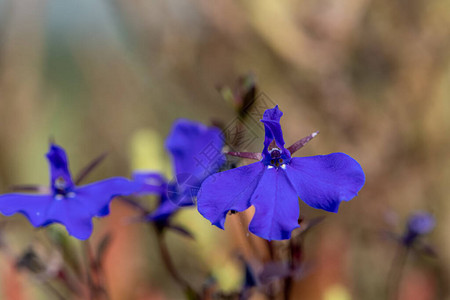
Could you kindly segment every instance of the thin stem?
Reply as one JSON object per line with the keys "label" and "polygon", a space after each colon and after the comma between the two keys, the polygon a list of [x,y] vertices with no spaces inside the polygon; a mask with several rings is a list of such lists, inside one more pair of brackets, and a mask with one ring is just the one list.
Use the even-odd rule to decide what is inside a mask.
{"label": "thin stem", "polygon": [[172,277],[182,288],[185,291],[189,298],[200,299],[199,295],[197,294],[187,281],[182,278],[177,271],[170,256],[170,254],[161,229],[156,227],[157,235],[156,233],[158,247],[164,264],[167,270]]}
{"label": "thin stem", "polygon": [[90,244],[89,240],[87,240],[83,243],[87,259],[87,282],[89,289],[89,299],[110,299],[109,295],[106,288],[106,284],[105,275],[101,266],[95,257]]}
{"label": "thin stem", "polygon": [[62,294],[52,285],[51,285],[49,281],[46,281],[42,283],[44,287],[45,287],[59,299],[62,300],[66,299],[66,297]]}
{"label": "thin stem", "polygon": [[284,283],[284,298],[285,300],[289,300],[290,298],[290,294],[292,283],[292,278],[291,276],[287,276]]}
{"label": "thin stem", "polygon": [[[274,245],[273,241],[270,241],[266,240],[266,244],[268,249],[269,254],[270,262],[274,262],[275,260],[275,256]],[[269,283],[268,284],[268,293],[267,295],[269,299],[275,299],[275,285],[274,287],[275,282],[271,282]]]}
{"label": "thin stem", "polygon": [[75,184],[76,185],[80,184],[85,177],[96,167],[102,162],[107,155],[107,153],[103,153],[92,161],[84,168],[80,171],[76,178],[74,182]]}
{"label": "thin stem", "polygon": [[407,257],[409,252],[409,247],[405,247],[403,244],[399,244],[397,248],[395,256],[388,274],[386,288],[386,299],[397,300],[399,296],[399,292],[402,274],[403,270],[405,266]]}

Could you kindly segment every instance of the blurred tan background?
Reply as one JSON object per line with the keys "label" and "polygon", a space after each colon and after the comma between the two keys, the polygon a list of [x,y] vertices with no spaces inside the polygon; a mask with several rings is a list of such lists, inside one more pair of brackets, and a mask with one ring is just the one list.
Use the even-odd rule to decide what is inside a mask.
{"label": "blurred tan background", "polygon": [[[30,183],[47,184],[47,166],[44,156],[50,136],[67,149],[74,173],[103,151],[109,151],[108,159],[88,177],[89,181],[109,176],[129,176],[133,168],[171,169],[163,150],[163,142],[174,119],[183,117],[210,123],[212,118],[226,123],[234,119],[234,109],[224,101],[217,88],[221,86],[234,86],[239,76],[252,72],[257,79],[260,90],[285,112],[282,122],[287,145],[318,129],[322,134],[296,155],[309,155],[344,152],[358,159],[366,173],[367,182],[357,198],[342,205],[338,215],[327,214],[301,205],[304,217],[327,215],[326,221],[309,234],[306,245],[306,257],[314,266],[310,275],[294,285],[297,299],[382,299],[386,277],[396,244],[382,237],[381,230],[401,231],[409,212],[425,209],[435,214],[438,224],[428,241],[436,246],[438,260],[410,256],[401,286],[401,299],[450,299],[447,289],[450,279],[450,100],[450,1],[382,0],[228,1],[135,0],[75,1],[0,0],[0,186],[5,193],[11,184]],[[94,240],[105,231],[114,229],[116,236],[108,254],[107,275],[113,299],[170,299],[182,296],[163,268],[152,241],[155,234],[142,224],[127,224],[123,219],[134,214],[134,210],[115,201],[111,217],[97,221]],[[198,236],[197,243],[169,233],[169,244],[180,273],[199,286],[210,272],[217,278],[222,290],[238,289],[242,275],[239,261],[234,258],[236,250],[250,257],[265,256],[248,250],[248,239],[261,242],[250,234],[237,237],[240,218],[231,215],[225,232],[211,226],[192,209],[177,218]],[[17,274],[3,258],[0,262],[3,299],[35,299],[36,293],[44,294],[37,283],[22,273]],[[32,227],[19,215],[6,240],[20,250],[33,240]],[[256,293],[256,299],[265,299]]]}

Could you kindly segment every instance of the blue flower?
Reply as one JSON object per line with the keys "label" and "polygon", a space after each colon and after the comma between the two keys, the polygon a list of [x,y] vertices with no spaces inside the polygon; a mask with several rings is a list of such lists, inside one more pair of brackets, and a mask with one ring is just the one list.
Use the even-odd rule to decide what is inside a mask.
{"label": "blue flower", "polygon": [[292,157],[290,156],[318,133],[315,133],[297,142],[288,148],[284,147],[285,143],[279,121],[283,113],[276,107],[266,110],[261,121],[265,128],[264,148],[261,155],[251,155],[247,153],[233,153],[242,157],[257,157],[262,159],[252,164],[212,175],[204,181],[198,195],[198,209],[201,214],[219,228],[224,229],[225,218],[229,211],[244,211],[252,205],[255,207],[255,214],[249,226],[249,230],[256,235],[269,240],[289,239],[292,230],[298,227],[299,211],[298,196],[311,207],[337,213],[341,201],[348,201],[355,197],[364,184],[365,176],[361,167],[354,159],[343,153],[305,157]]}
{"label": "blue flower", "polygon": [[69,234],[79,239],[84,240],[88,238],[91,234],[93,229],[92,218],[104,216],[109,213],[109,203],[115,196],[132,194],[136,189],[136,184],[126,178],[116,177],[82,186],[75,186],[69,170],[67,157],[63,148],[51,143],[49,151],[46,156],[49,162],[50,168],[50,189],[48,194],[5,194],[0,196],[0,212],[5,215],[8,216],[18,213],[24,214],[34,227],[39,227],[48,225],[54,223],[59,223],[65,226]]}
{"label": "blue flower", "polygon": [[137,183],[139,187],[136,194],[139,195],[155,195],[155,194],[159,196],[159,203],[156,209],[147,215],[145,219],[146,221],[161,222],[166,222],[180,207],[176,205],[168,198],[169,192],[169,181],[160,174],[156,172],[144,171],[136,171],[132,173],[133,181]]}
{"label": "blue flower", "polygon": [[407,227],[402,239],[406,246],[412,245],[415,242],[417,238],[428,233],[432,231],[435,226],[436,222],[434,217],[430,213],[424,212],[416,212],[410,216],[407,223]]}
{"label": "blue flower", "polygon": [[201,184],[204,179],[211,174],[218,171],[225,161],[225,157],[222,151],[224,143],[223,137],[221,132],[218,128],[212,127],[208,127],[198,122],[191,121],[184,119],[180,119],[175,122],[169,135],[166,140],[165,146],[171,156],[173,166],[175,175],[174,180],[170,182],[158,173],[147,171],[137,171],[133,173],[133,180],[138,183],[140,187],[137,193],[142,195],[149,194],[160,194],[160,202],[156,210],[146,217],[148,221],[162,221],[167,219],[178,210],[180,206],[192,206]]}

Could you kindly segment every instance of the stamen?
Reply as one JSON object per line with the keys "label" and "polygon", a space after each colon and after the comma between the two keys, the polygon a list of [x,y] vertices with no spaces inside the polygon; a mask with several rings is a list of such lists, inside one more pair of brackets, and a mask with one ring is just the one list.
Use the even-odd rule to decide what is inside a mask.
{"label": "stamen", "polygon": [[64,190],[67,186],[65,179],[62,177],[58,177],[55,181],[55,187],[60,190]]}

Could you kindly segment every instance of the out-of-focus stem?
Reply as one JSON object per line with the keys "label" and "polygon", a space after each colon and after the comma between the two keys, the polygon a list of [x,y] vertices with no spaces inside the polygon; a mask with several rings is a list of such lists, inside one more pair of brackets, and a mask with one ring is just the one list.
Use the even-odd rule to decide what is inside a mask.
{"label": "out-of-focus stem", "polygon": [[161,229],[156,228],[157,244],[164,264],[167,270],[174,280],[180,285],[187,295],[188,299],[201,299],[197,292],[191,287],[189,283],[180,276],[175,267],[170,256],[170,254]]}
{"label": "out-of-focus stem", "polygon": [[96,259],[91,247],[89,240],[87,240],[83,243],[85,251],[87,258],[87,282],[89,289],[89,299],[102,299],[109,300],[110,298],[106,288],[106,284],[105,275],[101,266]]}
{"label": "out-of-focus stem", "polygon": [[399,292],[402,274],[403,270],[405,266],[407,257],[409,252],[409,247],[405,247],[403,244],[399,244],[397,248],[395,256],[388,274],[386,286],[386,299],[391,300],[397,300],[399,296]]}

